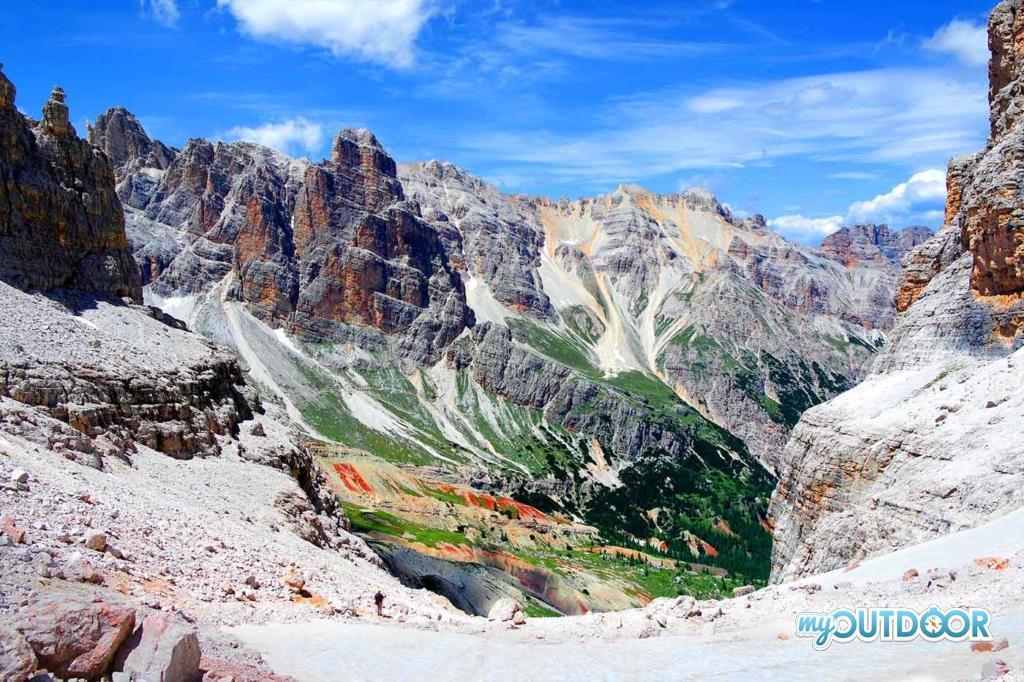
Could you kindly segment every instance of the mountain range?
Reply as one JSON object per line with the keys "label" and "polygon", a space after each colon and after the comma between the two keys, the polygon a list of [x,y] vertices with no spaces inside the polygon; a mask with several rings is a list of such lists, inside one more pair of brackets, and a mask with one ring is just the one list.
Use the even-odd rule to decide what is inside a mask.
{"label": "mountain range", "polygon": [[[882,344],[895,316],[893,300],[901,254],[931,235],[926,228],[851,227],[829,237],[820,250],[799,246],[768,230],[762,217],[737,218],[704,189],[660,197],[636,186],[621,186],[609,195],[572,201],[509,195],[454,165],[435,161],[398,166],[368,130],[344,130],[335,137],[330,160],[291,159],[260,145],[191,139],[180,151],[150,138],[130,111],[112,107],[89,127],[89,141],[111,159],[133,254],[140,264],[147,302],[186,322],[190,328],[233,348],[269,397],[280,402],[309,437],[335,445],[340,457],[368,452],[391,462],[438,468],[433,476],[526,501],[543,511],[595,526],[616,543],[660,548],[675,557],[731,569],[752,580],[767,577],[767,503],[782,446],[804,410],[852,386]],[[448,531],[462,525],[430,519]]]}
{"label": "mountain range", "polygon": [[[0,442],[1,612],[32,608],[32,619],[1,622],[0,676],[16,678],[44,667],[64,677],[98,678],[143,656],[134,619],[178,638],[174,656],[202,647],[203,666],[248,680],[271,675],[265,662],[236,653],[204,627],[314,614],[353,619],[370,615],[369,594],[385,588],[404,622],[472,630],[482,614],[520,626],[525,618],[637,609],[594,627],[645,638],[698,622],[710,626],[732,606],[814,589],[800,582],[916,543],[976,527],[1021,507],[1024,464],[1024,256],[1018,188],[1024,180],[1020,1],[1005,0],[990,18],[991,137],[984,151],[951,160],[943,229],[851,224],[810,248],[773,233],[760,215],[737,216],[703,188],[664,196],[627,184],[605,195],[571,200],[509,194],[449,162],[396,163],[369,130],[342,129],[325,161],[298,160],[257,144],[190,139],[180,150],[151,138],[129,110],[109,108],[78,138],[61,88],[55,88],[37,121],[17,110],[15,87],[0,71]],[[81,638],[54,653],[44,645],[66,607],[116,634]]]}

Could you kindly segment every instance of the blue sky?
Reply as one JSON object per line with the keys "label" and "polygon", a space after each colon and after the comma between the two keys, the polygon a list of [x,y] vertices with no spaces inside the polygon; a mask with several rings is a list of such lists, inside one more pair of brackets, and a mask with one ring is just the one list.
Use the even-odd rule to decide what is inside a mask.
{"label": "blue sky", "polygon": [[110,0],[104,2],[5,0],[0,9],[5,38],[0,58],[18,89],[19,108],[36,116],[52,85],[64,86],[77,128],[113,104],[134,110],[152,136],[179,147],[189,137],[256,140],[298,156],[325,157],[335,131],[346,126],[370,127],[399,162],[435,158],[452,161],[510,191],[574,197],[610,191],[621,182],[638,183],[662,193],[706,185],[737,212],[759,212],[790,237],[812,243],[844,221],[939,224],[946,162],[952,156],[982,148],[987,132],[985,18],[995,1],[714,0],[634,2],[479,0]]}

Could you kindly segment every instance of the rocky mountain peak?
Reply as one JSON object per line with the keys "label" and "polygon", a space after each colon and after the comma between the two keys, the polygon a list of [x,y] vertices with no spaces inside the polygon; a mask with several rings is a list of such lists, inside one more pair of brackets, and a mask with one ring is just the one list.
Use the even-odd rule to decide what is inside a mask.
{"label": "rocky mountain peak", "polygon": [[395,177],[397,173],[397,166],[395,162],[383,148],[376,137],[368,129],[354,129],[346,128],[339,132],[333,141],[331,161],[336,165],[354,167],[362,166],[390,177]]}
{"label": "rocky mountain peak", "polygon": [[163,144],[150,138],[135,115],[122,106],[109,109],[98,117],[93,125],[88,126],[88,138],[90,143],[104,151],[117,168],[136,160],[145,160],[148,166],[163,170],[167,168],[174,156],[174,152]]}
{"label": "rocky mountain peak", "polygon": [[397,178],[397,164],[383,148],[375,136],[367,129],[342,129],[335,138],[332,148],[331,160],[325,165],[330,172],[339,174],[343,178],[342,183],[356,191],[350,199],[361,203],[367,210],[380,210],[395,202],[405,199],[401,184]]}
{"label": "rocky mountain peak", "polygon": [[718,214],[723,214],[723,208],[713,192],[709,189],[702,187],[694,187],[682,193],[682,197],[685,204],[693,210],[705,211]]}

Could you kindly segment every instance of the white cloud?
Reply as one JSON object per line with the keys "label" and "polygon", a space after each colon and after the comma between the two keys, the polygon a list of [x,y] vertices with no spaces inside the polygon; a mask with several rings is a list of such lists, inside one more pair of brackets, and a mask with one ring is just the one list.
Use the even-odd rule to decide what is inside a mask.
{"label": "white cloud", "polygon": [[482,162],[497,162],[521,175],[537,177],[536,184],[563,183],[600,188],[623,181],[635,181],[685,170],[735,168],[768,164],[784,159],[896,166],[930,166],[982,146],[987,132],[987,89],[983,73],[945,68],[906,68],[846,72],[787,79],[703,91],[663,90],[612,101],[596,114],[603,123],[595,129],[561,132],[545,130],[470,130],[459,140],[468,156],[476,154]]}
{"label": "white cloud", "polygon": [[321,147],[324,140],[323,126],[301,117],[255,127],[240,126],[230,129],[224,136],[231,140],[240,140],[252,142],[266,146],[287,154],[316,153]]}
{"label": "white cloud", "polygon": [[806,243],[818,243],[821,237],[826,236],[846,225],[865,223],[884,223],[900,228],[916,223],[924,223],[934,225],[942,220],[946,196],[945,173],[938,169],[929,169],[912,175],[907,181],[898,184],[890,190],[871,199],[852,203],[845,216],[839,215],[815,218],[798,214],[784,215],[768,221],[770,228],[792,239]]}
{"label": "white cloud", "polygon": [[689,100],[687,104],[690,109],[699,114],[710,114],[722,112],[737,108],[743,105],[742,100],[726,95],[712,92],[695,97]]}
{"label": "white cloud", "polygon": [[699,54],[727,49],[724,44],[708,42],[690,42],[678,40],[659,40],[647,37],[637,37],[637,29],[642,33],[650,28],[641,21],[625,19],[596,19],[568,16],[541,16],[535,23],[505,22],[498,25],[493,42],[516,54],[534,56],[545,52],[589,59],[622,61],[632,59],[663,58],[673,55]]}
{"label": "white cloud", "polygon": [[412,64],[415,40],[424,25],[438,10],[433,0],[217,0],[217,6],[228,10],[239,23],[242,30],[254,38],[312,45],[328,49],[335,55],[375,62],[394,67],[404,67]]}
{"label": "white cloud", "polygon": [[175,25],[180,17],[180,11],[175,0],[139,0],[143,13],[153,18],[162,24],[169,26]]}
{"label": "white cloud", "polygon": [[840,215],[818,218],[812,218],[797,214],[778,216],[768,221],[768,227],[792,239],[802,242],[818,242],[823,237],[835,232],[844,225],[844,217]]}
{"label": "white cloud", "polygon": [[978,66],[986,64],[989,58],[989,51],[987,43],[987,30],[984,25],[962,20],[953,20],[948,24],[938,29],[932,37],[924,41],[924,47],[929,50],[952,55],[962,62],[972,66]]}
{"label": "white cloud", "polygon": [[945,172],[937,168],[914,174],[907,182],[900,183],[888,192],[879,195],[869,200],[856,202],[850,206],[847,217],[850,222],[865,222],[901,224],[911,216],[934,215],[944,207],[946,194]]}

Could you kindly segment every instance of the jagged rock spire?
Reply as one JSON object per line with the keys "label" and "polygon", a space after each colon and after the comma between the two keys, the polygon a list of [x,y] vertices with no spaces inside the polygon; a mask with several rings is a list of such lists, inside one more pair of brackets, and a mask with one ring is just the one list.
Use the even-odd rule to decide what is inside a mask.
{"label": "jagged rock spire", "polygon": [[43,108],[43,121],[47,131],[57,137],[66,137],[75,134],[69,120],[69,110],[66,102],[64,89],[59,86],[55,86]]}

